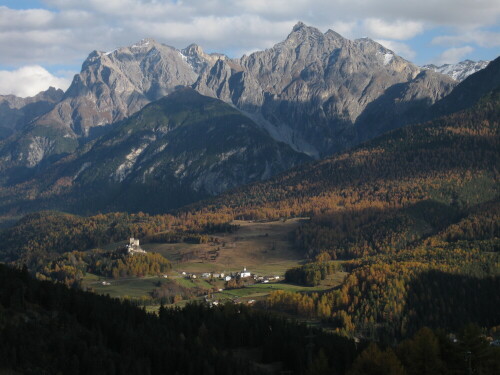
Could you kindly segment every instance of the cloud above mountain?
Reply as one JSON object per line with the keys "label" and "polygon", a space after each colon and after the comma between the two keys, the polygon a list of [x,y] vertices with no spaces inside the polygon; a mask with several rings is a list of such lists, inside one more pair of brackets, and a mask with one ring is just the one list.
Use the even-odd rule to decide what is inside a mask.
{"label": "cloud above mountain", "polygon": [[465,46],[463,47],[453,47],[446,50],[435,60],[437,65],[442,65],[450,62],[451,61],[459,61],[463,59],[472,52],[475,50],[470,46]]}
{"label": "cloud above mountain", "polygon": [[0,93],[5,94],[10,94],[23,97],[33,96],[51,86],[65,90],[67,89],[71,82],[69,78],[63,77],[56,77],[40,66],[36,65],[30,65],[11,71],[0,70]]}
{"label": "cloud above mountain", "polygon": [[[47,0],[27,2],[30,6],[22,7],[23,1],[12,2],[12,7],[0,6],[0,69],[16,69],[25,65],[42,65],[52,72],[62,66],[76,70],[91,50],[109,50],[132,43],[145,37],[151,37],[180,49],[195,41],[209,51],[220,51],[237,58],[247,51],[267,48],[284,38],[299,19],[324,31],[330,28],[349,38],[354,38],[366,36],[386,41],[386,45],[400,46],[394,49],[408,59],[416,58],[426,62],[425,42],[432,47],[436,57],[450,47],[459,48],[469,44],[477,53],[483,48],[498,47],[500,31],[498,24],[500,17],[500,3],[496,0],[454,0],[403,2],[399,0],[210,0],[106,0]],[[441,33],[428,36],[431,31],[438,29]]]}

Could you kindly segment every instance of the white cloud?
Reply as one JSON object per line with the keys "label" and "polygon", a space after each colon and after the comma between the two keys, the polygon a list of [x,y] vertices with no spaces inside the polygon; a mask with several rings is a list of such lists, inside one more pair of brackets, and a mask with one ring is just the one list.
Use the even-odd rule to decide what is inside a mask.
{"label": "white cloud", "polygon": [[142,17],[146,15],[162,17],[169,14],[179,20],[195,16],[209,15],[230,16],[246,14],[251,14],[274,20],[294,19],[299,18],[309,22],[306,18],[310,16],[329,22],[350,18],[366,19],[371,17],[383,19],[388,22],[395,19],[406,19],[458,25],[471,24],[495,24],[500,13],[500,6],[497,0],[422,0],[409,2],[398,0],[248,0],[195,0],[183,1],[161,0],[89,0],[85,1],[77,0],[45,0],[44,2],[54,8],[65,10],[72,9],[87,10],[95,13],[115,16],[134,15]]}
{"label": "white cloud", "polygon": [[51,25],[55,18],[55,15],[51,12],[47,10],[39,9],[17,10],[11,9],[4,6],[0,6],[0,30],[8,30],[13,28],[18,30],[29,29],[40,29]]}
{"label": "white cloud", "polygon": [[11,94],[22,97],[34,96],[41,91],[48,89],[51,86],[65,90],[66,90],[71,82],[67,77],[56,77],[42,67],[37,65],[33,65],[29,66],[25,66],[16,70],[10,71],[4,70],[0,71],[0,94]]}
{"label": "white cloud", "polygon": [[[244,51],[266,48],[282,40],[290,31],[293,24],[300,20],[323,31],[330,28],[349,38],[365,36],[393,41],[404,41],[437,26],[449,26],[451,30],[456,30],[457,35],[447,38],[463,38],[453,46],[477,43],[487,46],[498,46],[498,33],[484,31],[487,25],[497,26],[500,18],[500,2],[496,0],[422,0],[409,2],[397,0],[178,0],[43,0],[50,10],[39,9],[19,10],[0,5],[0,65],[13,66],[38,64],[79,65],[92,50],[110,50],[130,44],[145,37],[151,36],[166,44],[182,48],[193,42],[200,44],[205,50],[224,52],[236,57]],[[407,58],[414,56],[414,52],[399,44],[399,52]]]}
{"label": "white cloud", "polygon": [[387,22],[381,19],[369,18],[364,21],[364,26],[370,36],[378,38],[389,38],[399,40],[404,40],[409,39],[423,32],[424,26],[422,22],[396,20],[395,22]]}
{"label": "white cloud", "polygon": [[391,50],[397,54],[410,61],[414,59],[416,55],[416,52],[410,48],[407,44],[397,41],[378,39],[376,41],[385,47]]}
{"label": "white cloud", "polygon": [[360,33],[358,31],[360,27],[359,26],[359,22],[353,21],[348,22],[346,21],[335,21],[329,28],[343,36],[352,39],[358,37]]}
{"label": "white cloud", "polygon": [[465,46],[461,47],[455,47],[445,50],[439,57],[435,59],[435,64],[439,66],[445,64],[450,64],[459,62],[463,60],[465,56],[469,54],[474,51],[474,48],[470,46]]}
{"label": "white cloud", "polygon": [[474,43],[482,47],[495,47],[500,46],[500,33],[487,31],[475,30],[469,30],[457,35],[447,35],[435,37],[432,41],[432,44],[449,46],[450,45],[459,45],[465,43]]}

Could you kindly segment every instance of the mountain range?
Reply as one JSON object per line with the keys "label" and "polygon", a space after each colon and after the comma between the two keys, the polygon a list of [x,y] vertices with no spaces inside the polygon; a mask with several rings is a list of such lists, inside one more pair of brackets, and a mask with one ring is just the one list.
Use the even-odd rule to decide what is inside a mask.
{"label": "mountain range", "polygon": [[[37,96],[38,111],[30,111],[28,105],[17,104],[16,121],[11,120],[13,111],[0,112],[9,125],[2,125],[4,139],[0,141],[0,204],[2,212],[22,212],[43,208],[54,208],[83,212],[120,209],[161,211],[197,200],[249,182],[264,180],[291,167],[347,149],[395,128],[424,121],[454,111],[445,101],[453,95],[463,97],[462,109],[472,105],[486,90],[467,79],[460,83],[446,75],[416,66],[371,39],[365,38],[350,41],[330,29],[325,33],[299,22],[285,40],[268,49],[235,60],[218,53],[207,54],[194,43],[181,51],[147,38],[133,45],[108,52],[92,51],[66,93],[52,89]],[[494,75],[490,87],[499,78]]]}

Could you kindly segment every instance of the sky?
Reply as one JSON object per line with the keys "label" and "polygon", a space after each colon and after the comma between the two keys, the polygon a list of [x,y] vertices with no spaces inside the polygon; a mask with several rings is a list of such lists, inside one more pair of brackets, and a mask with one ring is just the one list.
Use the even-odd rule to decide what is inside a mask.
{"label": "sky", "polygon": [[295,23],[301,21],[324,32],[331,29],[350,39],[369,37],[417,65],[455,63],[465,59],[478,60],[492,60],[500,55],[500,0],[262,0],[0,0],[0,94],[12,94],[23,97],[31,96],[52,86],[65,90],[89,53],[94,50],[109,51],[121,46],[128,46],[146,37],[151,37],[162,43],[181,49],[194,42],[208,52],[222,52],[234,58],[270,47],[286,38]]}

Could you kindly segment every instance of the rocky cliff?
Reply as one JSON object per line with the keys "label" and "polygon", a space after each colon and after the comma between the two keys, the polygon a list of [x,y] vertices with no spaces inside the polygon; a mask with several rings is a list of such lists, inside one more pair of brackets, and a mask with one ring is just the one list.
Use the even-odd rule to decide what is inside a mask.
{"label": "rocky cliff", "polygon": [[299,22],[284,41],[267,50],[253,53],[240,59],[219,61],[210,69],[203,72],[193,87],[204,94],[214,96],[231,103],[249,114],[276,138],[289,144],[297,150],[319,157],[344,149],[387,130],[418,121],[422,112],[450,92],[456,84],[452,78],[430,71],[426,72],[370,39],[348,40],[330,29],[325,33]]}

